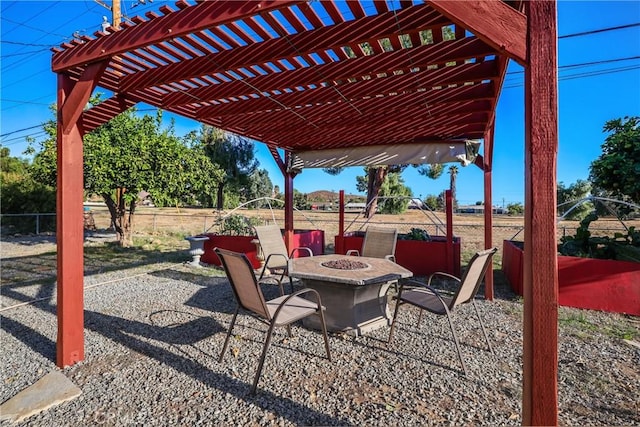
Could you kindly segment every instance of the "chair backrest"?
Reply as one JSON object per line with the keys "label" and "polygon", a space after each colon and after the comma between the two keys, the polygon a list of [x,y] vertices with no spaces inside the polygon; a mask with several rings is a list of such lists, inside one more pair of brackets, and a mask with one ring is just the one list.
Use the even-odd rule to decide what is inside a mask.
{"label": "chair backrest", "polygon": [[395,251],[398,233],[397,229],[384,227],[369,226],[366,231],[361,252],[360,253],[361,256],[378,258],[384,258],[389,255],[395,255]]}
{"label": "chair backrest", "polygon": [[263,294],[257,282],[251,263],[245,254],[226,250],[218,248],[213,249],[220,259],[237,301],[240,306],[246,310],[250,311],[270,321],[270,317]]}
{"label": "chair backrest", "polygon": [[[269,258],[269,262],[266,266],[268,268],[284,268],[286,265],[289,257],[280,228],[276,225],[266,225],[262,226],[254,226],[260,244],[265,261]],[[276,254],[285,256],[275,256],[270,259],[269,256]]]}
{"label": "chair backrest", "polygon": [[460,287],[451,301],[450,309],[453,309],[457,305],[468,302],[474,298],[483,280],[487,270],[491,263],[493,254],[497,251],[497,248],[493,248],[478,252],[472,257],[462,278]]}

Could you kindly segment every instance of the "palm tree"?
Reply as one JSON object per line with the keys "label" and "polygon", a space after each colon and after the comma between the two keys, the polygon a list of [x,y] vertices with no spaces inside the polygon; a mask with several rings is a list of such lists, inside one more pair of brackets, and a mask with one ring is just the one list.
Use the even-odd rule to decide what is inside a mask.
{"label": "palm tree", "polygon": [[453,209],[455,210],[457,208],[456,189],[456,181],[458,170],[458,166],[454,165],[453,165],[449,167],[450,181],[450,187],[452,198]]}

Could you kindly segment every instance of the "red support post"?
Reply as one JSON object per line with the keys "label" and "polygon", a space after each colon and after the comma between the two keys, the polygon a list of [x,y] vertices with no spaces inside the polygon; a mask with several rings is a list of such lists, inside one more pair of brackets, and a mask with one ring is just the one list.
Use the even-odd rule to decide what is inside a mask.
{"label": "red support post", "polygon": [[558,132],[557,49],[557,18],[556,1],[525,1],[528,23],[527,41],[528,61],[525,71],[525,237],[523,279],[524,313],[523,326],[523,386],[522,425],[557,425],[558,421],[558,285],[556,231],[556,200]]}
{"label": "red support post", "polygon": [[[485,249],[493,248],[492,233],[492,219],[493,215],[492,189],[492,160],[493,148],[494,122],[484,135],[484,163],[483,167],[484,177],[484,243]],[[493,265],[491,265],[485,276],[485,284],[484,291],[485,299],[492,301],[494,297],[494,288]]]}
{"label": "red support post", "polygon": [[64,123],[65,111],[75,106],[65,104],[66,99],[73,88],[73,81],[67,76],[58,74],[58,97],[57,156],[57,228],[56,232],[57,248],[57,306],[58,328],[56,351],[56,364],[60,367],[71,365],[84,359],[84,321],[83,278],[84,274],[83,257],[83,241],[84,237],[83,216],[83,148],[82,133],[77,123]]}
{"label": "red support post", "polygon": [[[290,172],[284,171],[284,186],[285,204],[284,221],[285,225],[284,240],[288,251],[290,252],[295,248],[294,239],[294,227],[293,208],[294,204],[293,191],[293,176]],[[291,154],[287,151],[285,154],[285,163],[288,164],[288,156]]]}
{"label": "red support post", "polygon": [[455,274],[454,258],[453,237],[453,201],[452,194],[451,190],[446,190],[445,193],[446,219],[446,231],[447,237],[446,244],[447,258],[447,271],[451,274]]}
{"label": "red support post", "polygon": [[344,194],[344,190],[339,190],[339,220],[338,239],[336,240],[339,246],[339,247],[334,248],[334,253],[341,254],[345,253],[344,248],[344,230],[345,218],[344,213],[345,209]]}

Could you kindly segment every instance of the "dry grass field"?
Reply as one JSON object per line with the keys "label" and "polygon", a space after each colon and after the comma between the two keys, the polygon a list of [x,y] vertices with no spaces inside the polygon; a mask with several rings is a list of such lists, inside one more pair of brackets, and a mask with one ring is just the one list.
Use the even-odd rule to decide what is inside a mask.
{"label": "dry grass field", "polygon": [[[167,208],[152,208],[142,207],[135,212],[134,227],[137,236],[178,237],[173,243],[188,248],[188,243],[182,239],[186,236],[218,231],[217,221],[230,212],[207,209]],[[382,224],[398,228],[400,233],[407,233],[412,228],[422,228],[432,235],[444,235],[446,230],[446,221],[444,213],[436,213],[418,210],[408,210],[404,213],[396,215],[375,214],[368,222]],[[453,216],[453,233],[461,238],[462,244],[463,259],[467,259],[470,255],[484,246],[484,215],[459,214]],[[333,249],[334,236],[338,234],[339,224],[339,216],[337,211],[314,211],[294,211],[294,223],[296,229],[321,229],[325,231],[326,250],[330,253]],[[493,215],[493,245],[501,248],[503,240],[524,240],[524,218],[520,216]],[[234,212],[249,217],[257,218],[261,221],[284,225],[284,211],[280,209],[242,209]],[[590,229],[593,234],[608,235],[612,236],[614,232],[626,233],[623,223],[615,219],[600,219],[596,223],[592,223]],[[345,212],[345,231],[355,231],[366,228],[368,221],[356,212]],[[105,208],[98,206],[91,209],[97,229],[108,229],[110,222],[108,212]],[[573,235],[580,224],[576,221],[560,221],[557,228],[557,239],[564,235]],[[624,222],[627,227],[634,225],[640,229],[640,220]]]}

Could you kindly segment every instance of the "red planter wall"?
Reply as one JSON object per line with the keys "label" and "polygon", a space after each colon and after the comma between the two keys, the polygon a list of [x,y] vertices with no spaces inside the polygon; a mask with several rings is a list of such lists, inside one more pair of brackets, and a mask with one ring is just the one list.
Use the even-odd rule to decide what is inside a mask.
{"label": "red planter wall", "polygon": [[[558,256],[559,305],[628,314],[640,316],[640,263],[612,260],[605,260],[563,256]],[[522,284],[523,266],[523,250],[512,242],[504,240],[502,269],[513,290],[519,295],[523,294]]]}
{"label": "red planter wall", "polygon": [[[396,246],[396,262],[400,265],[412,271],[415,276],[426,276],[437,271],[450,273],[459,277],[461,265],[460,250],[460,238],[454,239],[453,248],[453,271],[449,271],[448,263],[446,239],[436,236],[432,241],[398,240]],[[345,255],[347,251],[355,249],[360,250],[363,243],[363,236],[346,234],[345,237],[335,236],[335,247],[344,249],[340,252]]]}
{"label": "red planter wall", "polygon": [[[204,241],[203,247],[205,252],[201,257],[201,262],[220,266],[221,262],[213,250],[217,247],[237,252],[245,253],[255,269],[260,268],[260,262],[257,258],[256,245],[250,242],[258,237],[252,236],[231,236],[219,235],[212,233],[208,233],[204,236],[210,237],[208,241]],[[294,230],[294,247],[307,247],[311,249],[314,255],[324,254],[324,230]]]}

